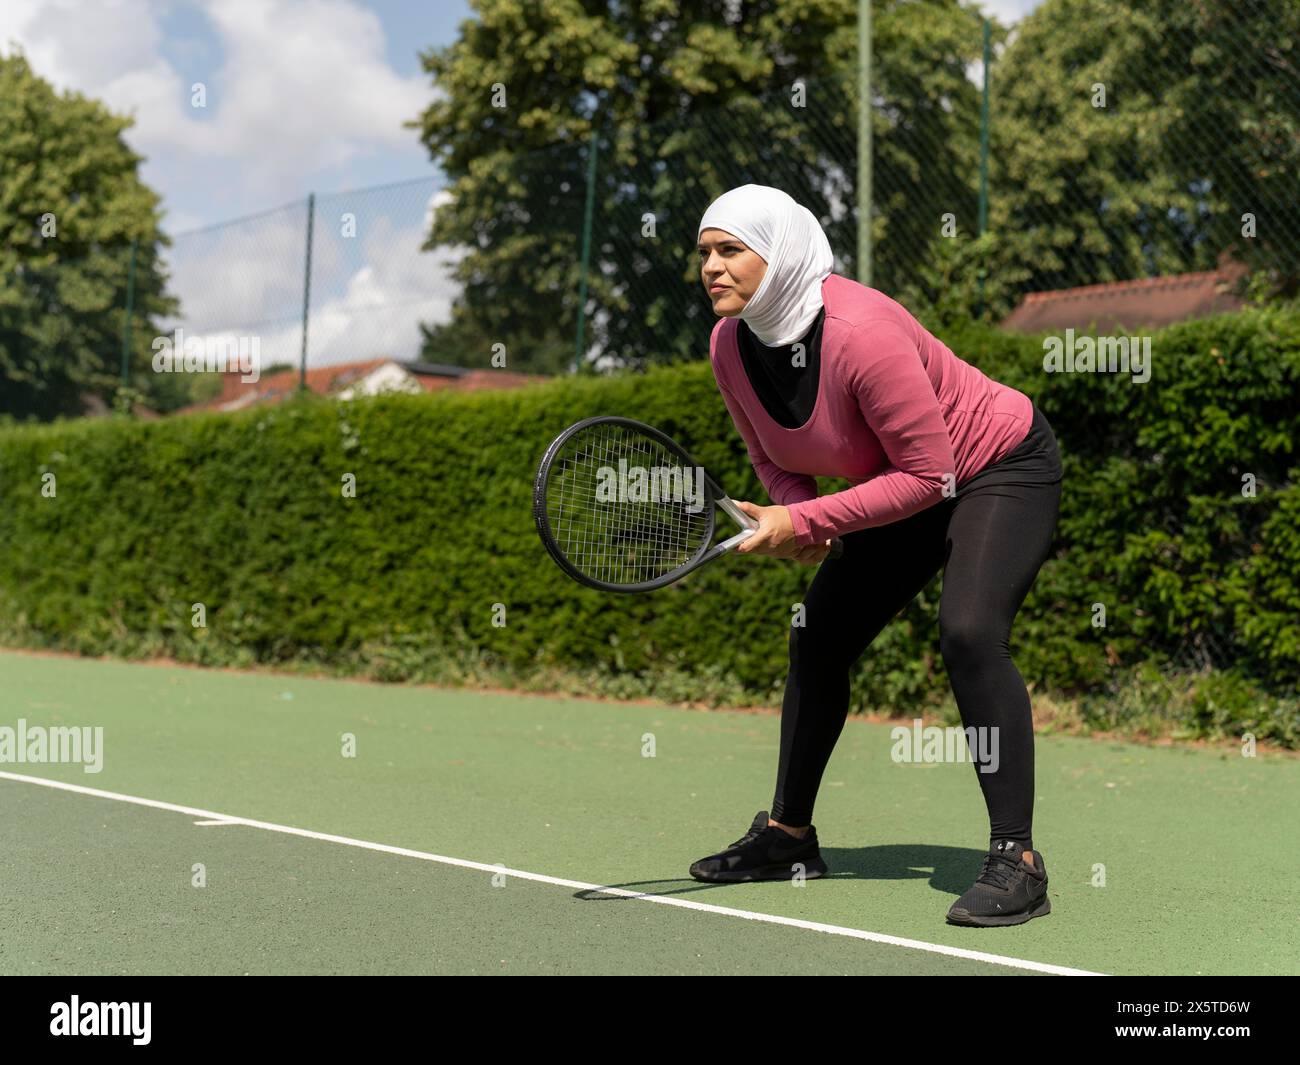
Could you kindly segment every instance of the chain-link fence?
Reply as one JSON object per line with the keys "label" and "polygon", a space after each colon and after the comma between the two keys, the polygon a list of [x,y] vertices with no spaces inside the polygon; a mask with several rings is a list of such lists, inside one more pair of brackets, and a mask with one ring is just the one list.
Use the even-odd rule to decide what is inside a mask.
{"label": "chain-link fence", "polygon": [[[841,273],[857,277],[857,97],[855,72],[847,69],[713,109],[685,110],[653,123],[612,128],[599,117],[591,140],[524,154],[486,140],[470,175],[426,179],[311,198],[256,216],[177,235],[163,254],[181,311],[161,327],[205,335],[257,336],[263,365],[317,366],[385,357],[481,366],[498,343],[510,352],[510,368],[545,372],[702,358],[716,319],[700,282],[695,227],[712,198],[749,181],[784,188],[823,221]],[[1157,0],[1142,6],[1088,0],[1089,22],[1064,35],[1057,16],[1028,18],[1009,34],[969,13],[957,47],[945,38],[929,53],[883,34],[873,59],[872,282],[924,317],[940,308],[1000,320],[1029,292],[1216,268],[1225,253],[1241,261],[1274,292],[1295,293],[1300,274],[1300,5],[1291,0]],[[987,91],[981,65],[988,35]]]}
{"label": "chain-link fence", "polygon": [[420,323],[445,319],[459,288],[448,277],[447,256],[421,250],[442,183],[434,177],[310,198],[255,216],[176,235],[164,258],[173,291],[180,297],[180,315],[161,324],[169,334],[179,327],[192,336],[257,337],[263,371],[278,366],[311,367],[379,358],[416,359],[421,351]]}
{"label": "chain-link fence", "polygon": [[[1145,11],[1099,1],[1087,6],[1105,19],[1076,34],[1063,34],[1053,21],[1028,19],[1009,37],[973,20],[970,46],[947,56],[950,65],[982,56],[969,77],[943,78],[930,68],[881,54],[873,80],[872,283],[922,313],[938,309],[1002,320],[1026,293],[1217,269],[1226,256],[1250,268],[1261,292],[1294,294],[1300,277],[1300,4],[1285,0],[1144,5]],[[621,363],[702,356],[714,318],[699,282],[694,230],[711,198],[727,188],[753,181],[785,189],[823,221],[841,272],[863,279],[857,253],[856,80],[850,71],[713,110],[599,138],[593,241],[587,270],[591,324],[582,349]]]}

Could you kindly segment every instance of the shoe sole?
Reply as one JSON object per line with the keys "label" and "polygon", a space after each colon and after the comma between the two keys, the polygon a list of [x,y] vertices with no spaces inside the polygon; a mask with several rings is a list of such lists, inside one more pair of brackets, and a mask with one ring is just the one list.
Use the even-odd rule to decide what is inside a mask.
{"label": "shoe sole", "polygon": [[[757,869],[726,871],[715,873],[701,874],[691,871],[690,875],[695,879],[704,882],[736,883],[741,882],[780,880],[788,881],[794,878],[790,868],[795,862],[765,866]],[[800,863],[805,866],[804,879],[822,878],[829,870],[824,861],[818,858]]]}
{"label": "shoe sole", "polygon": [[1006,926],[1022,924],[1036,917],[1047,915],[1051,912],[1050,900],[1045,896],[1029,910],[1003,915],[985,915],[975,916],[963,909],[950,910],[947,918],[949,923],[972,927],[985,927]]}

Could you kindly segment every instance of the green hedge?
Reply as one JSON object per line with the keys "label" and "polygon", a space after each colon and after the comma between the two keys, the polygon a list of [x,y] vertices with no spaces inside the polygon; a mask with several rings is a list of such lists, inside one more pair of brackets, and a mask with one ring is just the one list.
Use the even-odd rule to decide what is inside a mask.
{"label": "green hedge", "polygon": [[[506,679],[524,685],[562,674],[615,694],[779,702],[790,614],[813,571],[792,562],[730,557],[667,589],[641,596],[606,596],[571,583],[546,556],[531,525],[531,481],[544,445],[565,425],[595,413],[622,413],[646,420],[685,442],[735,495],[766,502],[704,362],[619,378],[556,381],[514,392],[381,397],[344,403],[308,397],[274,408],[141,422],[115,418],[0,431],[0,642],[212,664],[314,663],[391,679]],[[1295,679],[1300,668],[1300,457],[1300,312],[1274,308],[1182,324],[1155,334],[1153,378],[1145,385],[1111,374],[1046,374],[1042,342],[970,325],[947,330],[945,339],[959,355],[1035,399],[1056,430],[1067,471],[1057,543],[1015,625],[1012,648],[1025,679],[1040,688],[1107,701],[1094,718],[1112,715],[1122,678],[1209,662],[1236,686],[1185,702],[1188,735],[1251,729],[1260,737],[1296,743]],[[938,579],[878,639],[859,665],[854,706],[893,707],[902,715],[943,700],[948,687],[937,648]],[[206,605],[206,629],[190,624],[195,602]],[[1240,493],[1245,472],[1257,478],[1257,498]],[[1092,625],[1093,603],[1106,606],[1108,626]],[[341,494],[344,475],[356,475],[356,499]],[[54,499],[40,493],[47,471],[57,478]],[[505,605],[505,626],[493,624],[497,603]]]}

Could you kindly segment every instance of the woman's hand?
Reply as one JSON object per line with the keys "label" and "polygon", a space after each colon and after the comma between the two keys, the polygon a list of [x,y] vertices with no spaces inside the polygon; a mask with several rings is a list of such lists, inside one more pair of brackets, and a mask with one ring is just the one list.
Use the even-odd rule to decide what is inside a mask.
{"label": "woman's hand", "polygon": [[740,553],[754,553],[779,558],[793,559],[805,564],[820,564],[829,552],[830,540],[820,545],[799,545],[796,540],[788,508],[784,506],[761,507],[749,502],[736,500],[735,505],[749,516],[759,522],[758,528],[735,548]]}
{"label": "woman's hand", "polygon": [[801,563],[811,565],[818,565],[825,560],[830,550],[831,541],[827,540],[822,545],[810,545],[800,548],[798,553],[794,556],[795,560]]}

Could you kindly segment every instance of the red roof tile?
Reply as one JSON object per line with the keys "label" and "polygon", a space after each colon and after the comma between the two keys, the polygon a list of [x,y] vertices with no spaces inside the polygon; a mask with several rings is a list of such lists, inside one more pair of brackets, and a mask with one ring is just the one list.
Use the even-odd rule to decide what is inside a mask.
{"label": "red roof tile", "polygon": [[[255,382],[245,382],[238,371],[224,374],[222,394],[216,399],[182,408],[178,413],[200,410],[234,410],[257,404],[280,402],[297,391],[299,386],[299,370],[280,371],[260,378]],[[492,370],[470,370],[455,376],[424,373],[412,374],[423,391],[448,389],[457,391],[513,388],[547,379],[543,376]],[[384,365],[393,362],[409,371],[409,367],[397,360],[383,358],[309,369],[306,374],[306,387],[315,394],[328,395],[347,387]]]}
{"label": "red roof tile", "polygon": [[1221,257],[1219,269],[1212,271],[1141,279],[1027,294],[1001,325],[1005,329],[1026,333],[1039,333],[1068,328],[1094,329],[1101,334],[1125,333],[1144,328],[1156,328],[1175,322],[1240,309],[1243,303],[1232,291],[1237,281],[1248,272],[1246,267]]}

